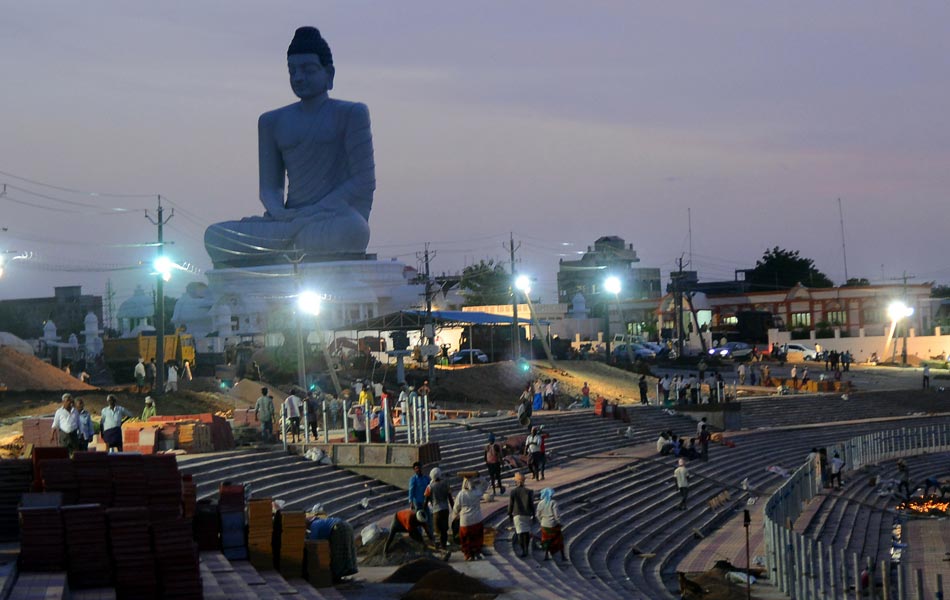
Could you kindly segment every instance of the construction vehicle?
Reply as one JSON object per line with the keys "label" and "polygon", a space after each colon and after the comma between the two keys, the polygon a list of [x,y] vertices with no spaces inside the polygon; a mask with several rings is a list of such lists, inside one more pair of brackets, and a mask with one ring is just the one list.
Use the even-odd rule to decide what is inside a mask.
{"label": "construction vehicle", "polygon": [[[109,339],[103,340],[103,354],[106,365],[112,373],[116,381],[131,381],[134,377],[134,368],[140,357],[147,363],[157,357],[157,342],[156,335],[154,331],[140,333],[135,337]],[[194,340],[192,334],[176,333],[164,335],[164,361],[172,361],[179,365],[187,360],[194,369],[196,356]]]}

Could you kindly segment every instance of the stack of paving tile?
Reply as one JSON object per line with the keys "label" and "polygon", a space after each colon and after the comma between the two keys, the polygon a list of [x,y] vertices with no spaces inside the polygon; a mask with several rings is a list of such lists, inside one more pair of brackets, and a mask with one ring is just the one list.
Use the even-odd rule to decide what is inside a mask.
{"label": "stack of paving tile", "polygon": [[216,551],[220,550],[220,522],[217,507],[208,500],[204,500],[197,503],[194,518],[194,522],[195,538],[199,546],[199,551]]}
{"label": "stack of paving tile", "polygon": [[181,517],[182,497],[182,481],[178,470],[176,458],[172,455],[143,456],[145,477],[148,491],[148,504],[151,522],[164,521]]}
{"label": "stack of paving tile", "polygon": [[273,543],[273,526],[272,499],[251,499],[248,504],[248,548],[250,561],[257,570],[269,570],[274,568]]}
{"label": "stack of paving tile", "polygon": [[69,458],[69,453],[67,449],[60,447],[43,448],[35,447],[32,454],[33,474],[33,492],[43,492],[42,471],[42,462],[48,459],[62,459]]}
{"label": "stack of paving tile", "polygon": [[112,475],[113,497],[113,507],[147,507],[150,493],[154,491],[147,487],[144,456],[138,454],[124,453],[117,453],[110,456],[110,466]]}
{"label": "stack of paving tile", "polygon": [[185,518],[191,519],[195,517],[197,504],[197,485],[194,481],[192,475],[188,474],[181,475],[181,493],[182,511]]}
{"label": "stack of paving tile", "polygon": [[105,511],[100,504],[66,506],[61,509],[65,532],[67,570],[70,586],[77,589],[109,586],[111,577],[109,558],[109,549]]}
{"label": "stack of paving tile", "polygon": [[331,559],[330,544],[329,540],[309,540],[305,542],[305,569],[304,576],[314,587],[319,588],[329,587],[333,585],[333,576],[330,564]]}
{"label": "stack of paving tile", "polygon": [[163,598],[193,599],[202,599],[202,584],[200,574],[198,556],[198,548],[193,539],[192,522],[179,518],[152,524],[152,531],[159,578]]}
{"label": "stack of paving tile", "polygon": [[24,440],[24,445],[32,445],[36,448],[50,448],[59,447],[59,441],[55,437],[51,442],[50,437],[53,419],[49,418],[27,418],[22,421],[22,429]]}
{"label": "stack of paving tile", "polygon": [[245,538],[245,485],[228,485],[222,484],[219,488],[219,498],[218,509],[220,517],[221,531],[221,544],[222,552],[228,559],[235,560],[247,559],[247,548]]}
{"label": "stack of paving tile", "polygon": [[117,598],[144,600],[158,597],[157,579],[149,529],[148,512],[145,507],[139,508],[112,508],[106,510],[109,528]]}
{"label": "stack of paving tile", "polygon": [[110,466],[112,455],[104,452],[76,452],[73,457],[73,461],[79,485],[79,502],[86,504],[97,503],[109,508],[113,503],[113,493],[112,474]]}
{"label": "stack of paving tile", "polygon": [[22,506],[19,510],[20,528],[20,549],[19,566],[21,571],[65,571],[65,557],[63,539],[64,533],[61,515],[58,507],[36,507]]}
{"label": "stack of paving tile", "polygon": [[47,492],[62,492],[64,504],[76,504],[79,500],[79,485],[73,463],[69,458],[63,459],[48,459],[41,462],[43,489]]}
{"label": "stack of paving tile", "polygon": [[11,541],[16,540],[19,533],[19,523],[17,509],[22,494],[30,491],[32,475],[32,466],[29,460],[13,459],[11,460],[0,460],[0,541]]}
{"label": "stack of paving tile", "polygon": [[156,416],[149,419],[150,423],[155,422],[168,423],[172,422],[179,423],[179,447],[190,452],[205,452],[213,450],[228,450],[234,448],[234,441],[231,427],[225,418],[209,413],[168,416]]}
{"label": "stack of paving tile", "polygon": [[280,547],[279,568],[281,575],[285,578],[301,578],[303,573],[304,547],[306,536],[306,525],[305,512],[295,512],[281,511],[279,520],[280,534]]}

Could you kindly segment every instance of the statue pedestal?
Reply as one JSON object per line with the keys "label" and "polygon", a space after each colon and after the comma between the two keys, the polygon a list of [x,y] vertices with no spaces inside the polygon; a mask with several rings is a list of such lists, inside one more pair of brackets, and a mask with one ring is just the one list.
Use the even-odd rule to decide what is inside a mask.
{"label": "statue pedestal", "polygon": [[[280,333],[294,327],[297,291],[312,291],[324,297],[318,321],[320,328],[328,329],[417,305],[424,294],[424,286],[410,283],[408,277],[415,273],[402,262],[373,260],[338,261],[299,263],[295,274],[294,264],[283,264],[237,268],[215,269],[207,272],[208,285],[199,303],[192,292],[186,293],[178,303],[184,302],[180,316],[177,306],[175,326],[185,325],[195,337],[199,352],[221,352],[228,338],[254,339],[267,345],[277,345],[282,341]],[[304,331],[312,330],[313,321],[309,314],[304,322]]]}

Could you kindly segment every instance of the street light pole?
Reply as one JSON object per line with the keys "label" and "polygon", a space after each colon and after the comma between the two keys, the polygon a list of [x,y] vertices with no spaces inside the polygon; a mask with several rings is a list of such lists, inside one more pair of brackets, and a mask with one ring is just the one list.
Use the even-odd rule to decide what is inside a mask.
{"label": "street light pole", "polygon": [[[165,349],[164,334],[165,316],[164,283],[171,273],[160,268],[157,275],[156,288],[156,314],[156,380],[155,389],[151,390],[152,395],[161,396],[164,390],[165,372]],[[161,203],[161,196],[158,194],[157,220],[152,220],[146,211],[145,217],[157,228],[157,254],[156,263],[161,265],[164,260],[163,226],[174,216],[174,208],[167,219],[163,217],[164,209]]]}

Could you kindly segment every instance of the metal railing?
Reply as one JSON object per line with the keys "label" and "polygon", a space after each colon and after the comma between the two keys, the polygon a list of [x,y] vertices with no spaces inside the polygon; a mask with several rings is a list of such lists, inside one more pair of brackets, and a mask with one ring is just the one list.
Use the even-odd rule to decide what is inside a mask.
{"label": "metal railing", "polygon": [[[813,460],[800,466],[769,498],[763,509],[767,567],[770,580],[786,595],[797,600],[846,599],[863,597],[906,600],[910,597],[902,563],[897,565],[896,582],[892,581],[890,560],[883,560],[876,566],[870,556],[863,562],[855,552],[848,558],[843,547],[836,550],[791,528],[803,511],[805,503],[815,497],[823,489],[820,475]],[[950,451],[950,423],[875,432],[855,437],[828,448],[829,453],[837,452],[852,471],[885,461],[909,456]],[[923,599],[923,572],[918,569],[915,574],[914,599]],[[866,563],[869,579],[869,590],[862,590],[861,563]],[[935,598],[943,598],[943,578],[936,574]],[[881,589],[876,591],[874,570],[878,565]]]}

